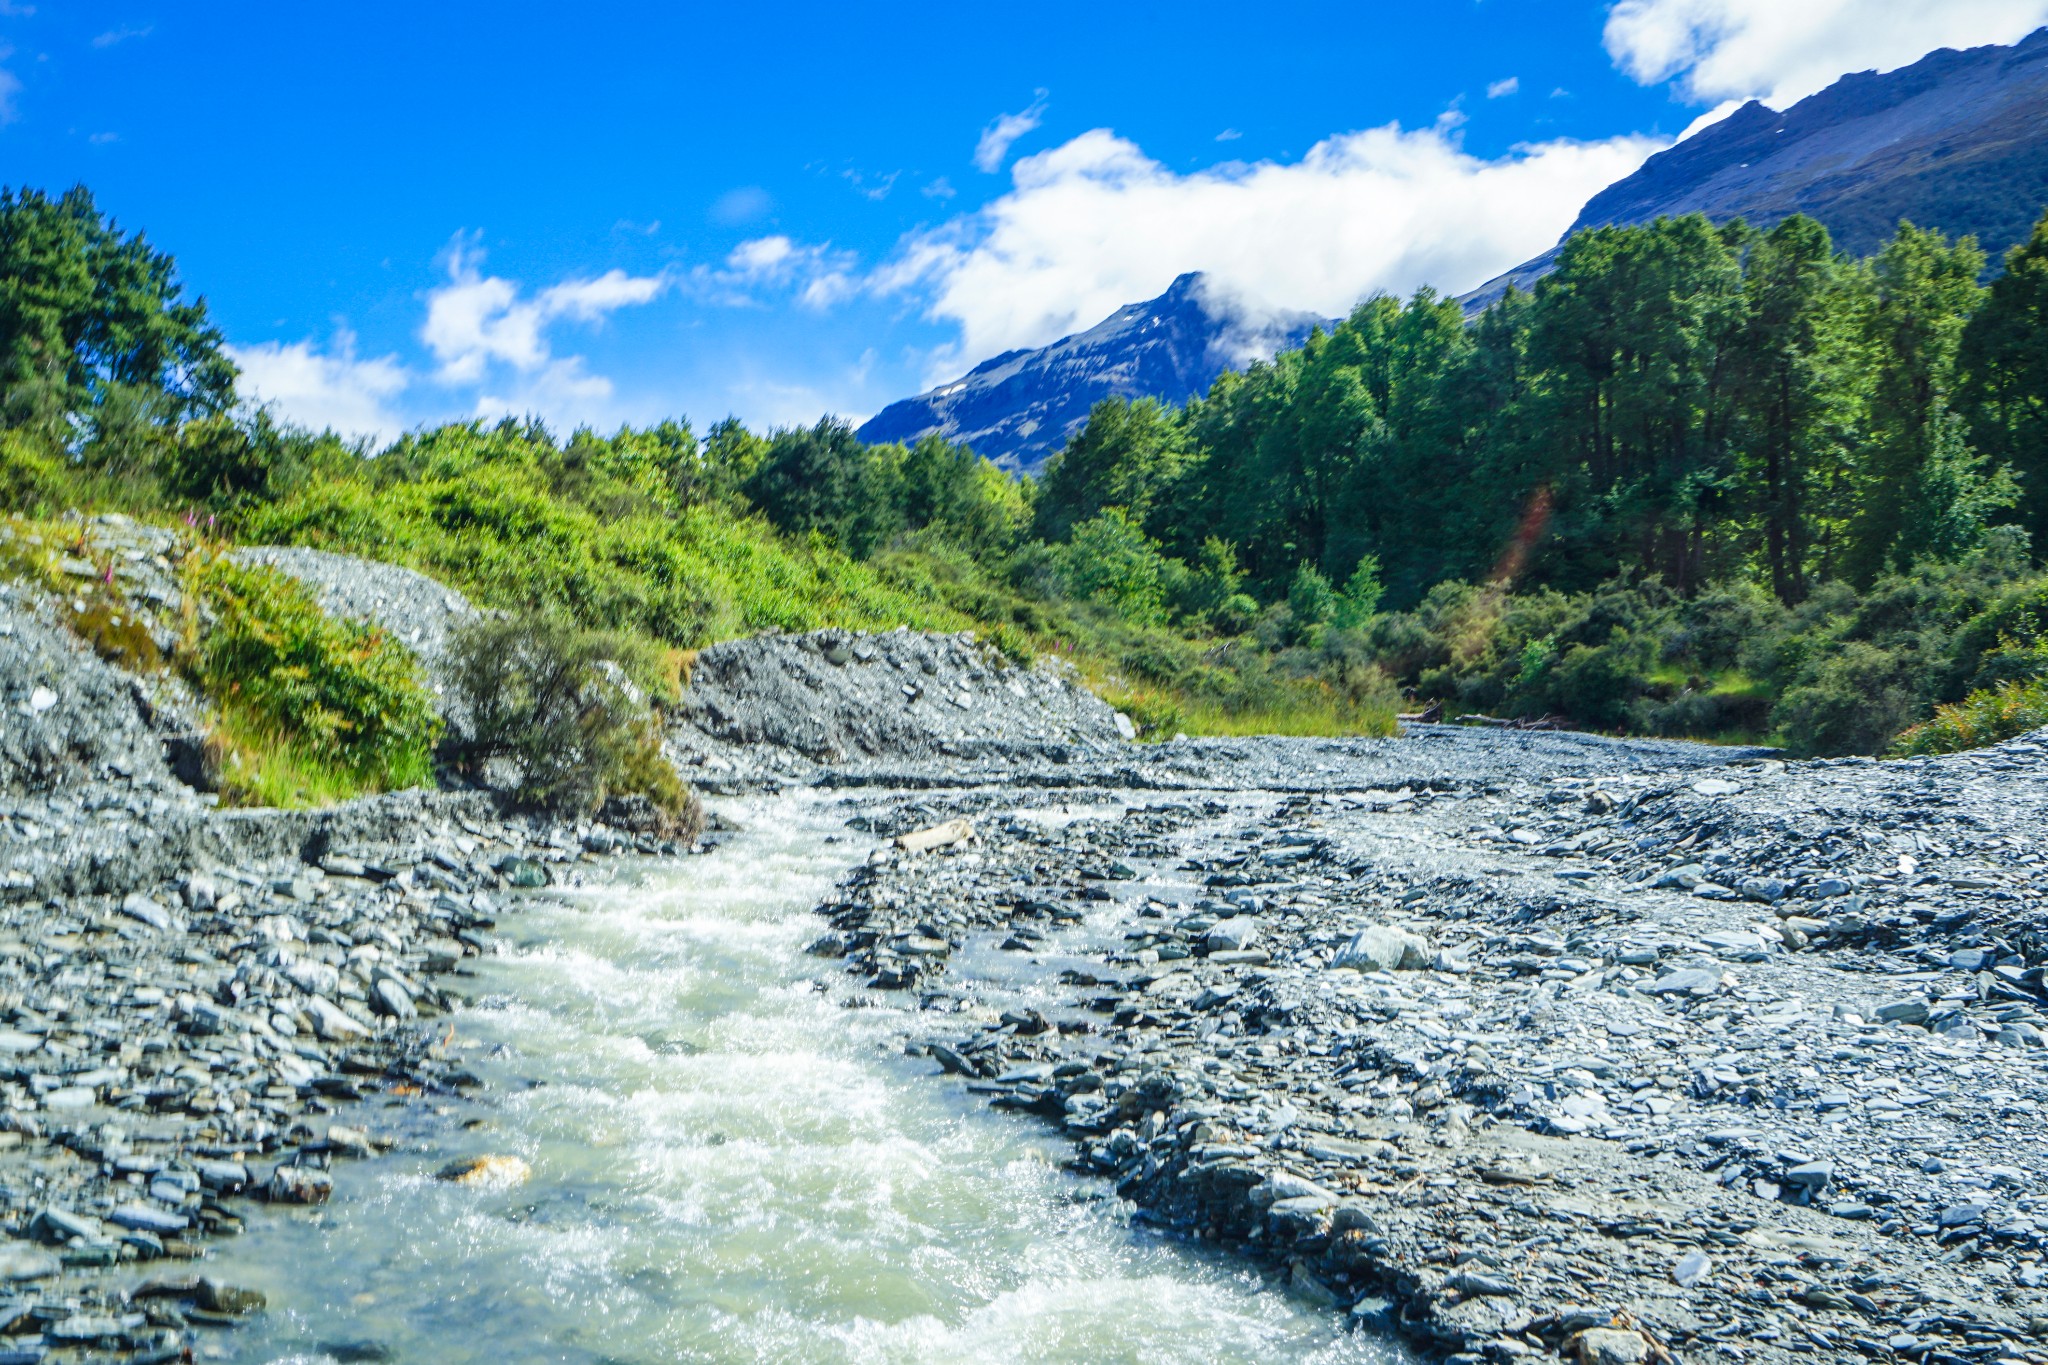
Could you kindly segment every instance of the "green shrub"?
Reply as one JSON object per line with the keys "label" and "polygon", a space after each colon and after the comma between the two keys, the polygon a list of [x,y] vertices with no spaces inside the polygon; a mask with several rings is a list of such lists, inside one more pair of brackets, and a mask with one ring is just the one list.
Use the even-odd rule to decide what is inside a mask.
{"label": "green shrub", "polygon": [[1054,551],[1067,588],[1075,597],[1104,604],[1135,625],[1159,625],[1165,622],[1167,601],[1176,585],[1172,570],[1186,571],[1175,561],[1165,558],[1160,549],[1121,508],[1112,507],[1073,528],[1071,541]]}
{"label": "green shrub", "polygon": [[2048,726],[2048,678],[2038,678],[2025,682],[2008,682],[1996,688],[1973,693],[1962,702],[1939,707],[1931,719],[1904,731],[1890,747],[1892,756],[1944,754],[1981,747]]}
{"label": "green shrub", "polygon": [[1787,748],[1800,755],[1881,752],[1897,734],[1925,713],[1926,700],[1921,689],[1926,669],[1910,651],[1888,651],[1866,641],[1849,641],[1816,662],[1804,681],[1785,692],[1771,713],[1773,725],[1784,737]]}
{"label": "green shrub", "polygon": [[0,432],[0,509],[13,513],[50,514],[67,502],[71,485],[70,472],[61,460],[22,431]]}
{"label": "green shrub", "polygon": [[1228,636],[1240,635],[1251,629],[1259,613],[1258,603],[1249,595],[1241,592],[1232,594],[1222,600],[1209,614],[1211,625],[1220,634]]}
{"label": "green shrub", "polygon": [[1355,629],[1362,626],[1374,616],[1384,595],[1384,587],[1380,575],[1380,562],[1377,556],[1367,554],[1358,563],[1340,595],[1335,607],[1334,622],[1341,629]]}
{"label": "green shrub", "polygon": [[1599,728],[1615,728],[1625,721],[1630,705],[1639,693],[1650,658],[1649,642],[1616,628],[1607,644],[1591,647],[1577,643],[1564,653],[1553,671],[1554,695],[1561,709],[1579,724]]}
{"label": "green shrub", "polygon": [[450,743],[456,764],[476,774],[495,761],[508,760],[516,770],[516,792],[522,801],[556,813],[591,814],[612,801],[646,803],[662,833],[694,835],[702,825],[696,802],[662,754],[659,719],[632,678],[630,662],[644,651],[617,635],[584,629],[553,615],[530,614],[482,617],[453,631],[448,651],[452,697],[461,718],[461,734]]}
{"label": "green shrub", "polygon": [[1298,565],[1289,587],[1287,598],[1291,632],[1296,643],[1316,643],[1320,641],[1322,629],[1337,615],[1338,598],[1327,577],[1305,561]]}
{"label": "green shrub", "polygon": [[274,570],[218,559],[197,566],[187,586],[200,605],[201,629],[184,662],[199,688],[222,711],[226,729],[251,748],[274,742],[289,745],[301,766],[317,765],[332,771],[324,787],[341,794],[425,784],[431,777],[431,755],[442,726],[413,654],[372,625],[330,619],[301,585]]}

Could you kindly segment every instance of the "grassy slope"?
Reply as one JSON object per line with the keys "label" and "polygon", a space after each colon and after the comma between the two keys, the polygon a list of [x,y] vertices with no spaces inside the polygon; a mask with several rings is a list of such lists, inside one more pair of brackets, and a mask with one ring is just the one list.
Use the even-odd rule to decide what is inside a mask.
{"label": "grassy slope", "polygon": [[1394,705],[1386,694],[1342,694],[1319,680],[1278,677],[1256,657],[1225,667],[1212,661],[1219,642],[1189,639],[1164,628],[1136,627],[1095,606],[1031,596],[1000,580],[966,554],[934,541],[912,542],[863,562],[819,540],[784,536],[763,519],[711,501],[670,508],[665,497],[628,476],[601,474],[569,492],[560,471],[518,458],[431,460],[411,477],[373,482],[357,475],[317,479],[275,502],[252,507],[235,520],[235,535],[248,543],[296,544],[382,559],[431,574],[492,607],[550,605],[594,626],[631,631],[668,647],[691,647],[765,630],[860,629],[978,630],[1019,659],[1056,653],[1154,733],[1392,733]]}

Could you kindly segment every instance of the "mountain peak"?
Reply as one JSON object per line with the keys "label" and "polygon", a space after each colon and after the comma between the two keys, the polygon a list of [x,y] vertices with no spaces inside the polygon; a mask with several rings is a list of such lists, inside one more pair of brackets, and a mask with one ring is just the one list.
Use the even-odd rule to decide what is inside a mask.
{"label": "mountain peak", "polygon": [[915,441],[931,433],[968,445],[1007,468],[1033,472],[1083,426],[1093,404],[1106,398],[1156,398],[1178,404],[1205,393],[1218,375],[1254,355],[1297,344],[1325,320],[1305,313],[1253,318],[1216,298],[1203,272],[1185,272],[1154,298],[1122,307],[1098,325],[1041,347],[1009,351],[976,365],[964,377],[888,406],[860,427],[857,435],[866,442]]}
{"label": "mountain peak", "polygon": [[[1805,213],[1827,226],[1838,248],[1860,256],[1876,250],[1904,218],[1957,235],[1974,233],[1994,261],[2031,231],[2048,193],[2048,30],[2044,26],[2016,45],[1939,50],[1898,71],[1852,73],[1779,113],[1756,100],[1645,162],[1637,171],[1591,198],[1565,236],[1588,227],[1639,224],[1698,211],[1718,223],[1740,218],[1764,229],[1795,213]],[[1469,312],[1493,302],[1509,284],[1527,289],[1555,264],[1555,248],[1461,298]]]}

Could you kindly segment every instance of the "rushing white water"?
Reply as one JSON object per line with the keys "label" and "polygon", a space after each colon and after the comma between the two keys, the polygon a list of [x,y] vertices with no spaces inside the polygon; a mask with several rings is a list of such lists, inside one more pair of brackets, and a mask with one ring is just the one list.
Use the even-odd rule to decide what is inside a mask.
{"label": "rushing white water", "polygon": [[[337,1202],[320,1212],[258,1211],[246,1236],[224,1248],[215,1273],[268,1291],[272,1310],[253,1325],[207,1340],[204,1358],[242,1361],[567,1362],[614,1365],[685,1361],[1384,1362],[1400,1358],[1389,1344],[1342,1331],[1331,1313],[1266,1289],[1242,1266],[1131,1230],[1105,1192],[1058,1169],[1059,1147],[1035,1121],[992,1113],[899,1054],[900,1014],[844,1007],[813,983],[831,969],[801,951],[820,929],[811,909],[865,843],[828,840],[839,828],[825,804],[790,797],[735,810],[747,831],[713,853],[600,890],[538,900],[501,924],[518,946],[479,969],[489,1002],[454,1021],[475,1068],[495,1085],[484,1104],[385,1111],[414,1149],[337,1169]],[[515,1153],[533,1166],[530,1182],[496,1191],[433,1181],[441,1160],[471,1152]]]}

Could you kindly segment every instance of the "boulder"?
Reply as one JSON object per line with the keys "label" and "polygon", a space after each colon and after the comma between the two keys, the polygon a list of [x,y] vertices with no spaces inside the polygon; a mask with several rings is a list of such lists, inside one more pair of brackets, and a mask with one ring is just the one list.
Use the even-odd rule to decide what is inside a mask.
{"label": "boulder", "polygon": [[1372,926],[1358,932],[1336,955],[1330,966],[1361,971],[1393,971],[1418,969],[1428,966],[1431,960],[1430,947],[1425,939],[1411,932],[1389,926]]}

